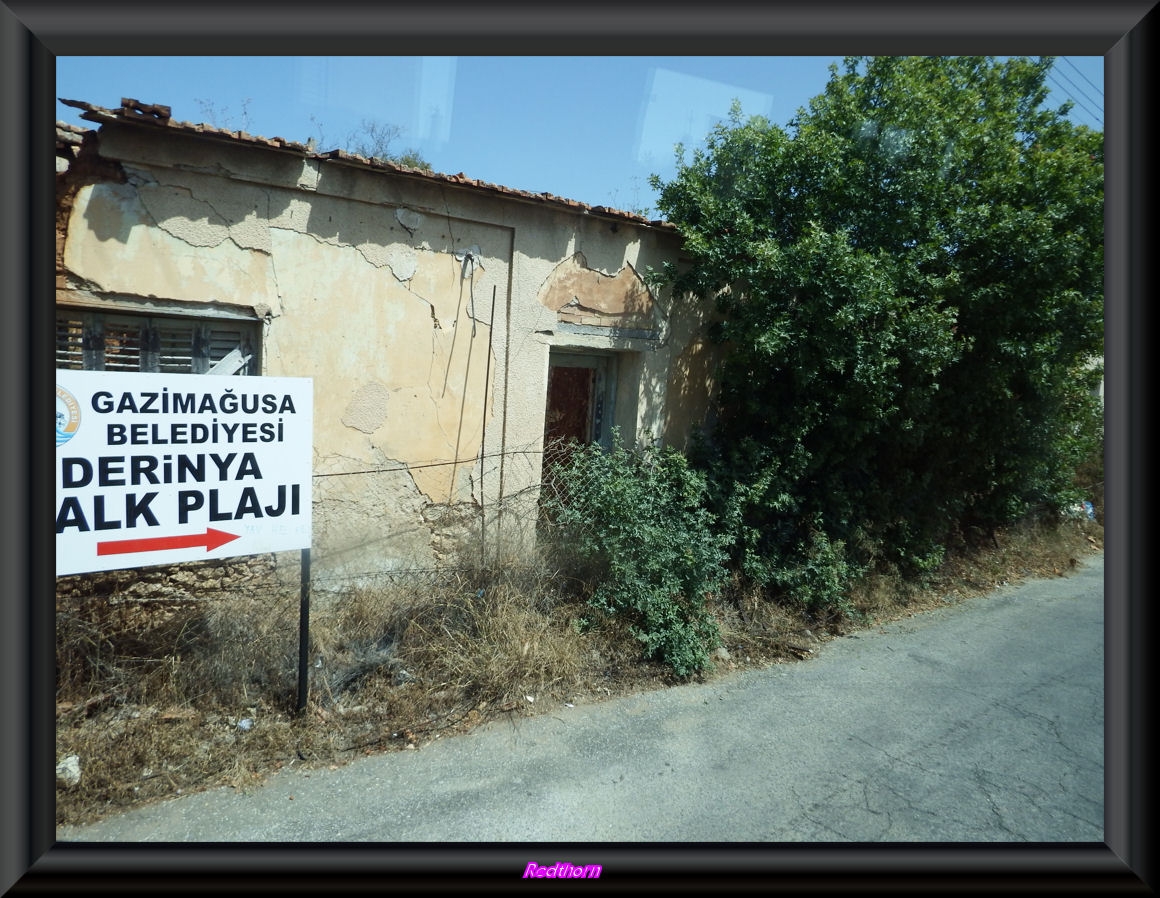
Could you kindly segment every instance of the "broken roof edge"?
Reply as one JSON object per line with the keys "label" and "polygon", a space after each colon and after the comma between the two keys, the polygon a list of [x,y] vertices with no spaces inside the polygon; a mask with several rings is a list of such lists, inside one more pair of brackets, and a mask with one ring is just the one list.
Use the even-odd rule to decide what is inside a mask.
{"label": "broken roof edge", "polygon": [[[265,138],[240,130],[234,131],[209,125],[172,120],[170,107],[154,104],[146,104],[131,98],[122,98],[120,108],[113,110],[84,101],[59,98],[62,104],[81,110],[81,119],[99,124],[127,124],[166,129],[195,137],[202,137],[290,153],[304,157],[350,165],[372,171],[389,171],[438,183],[444,183],[499,195],[516,200],[551,205],[570,210],[666,231],[677,231],[675,226],[663,220],[651,220],[641,215],[601,205],[594,206],[545,192],[534,193],[470,178],[462,172],[452,175],[412,167],[376,158],[371,159],[340,149],[317,152],[304,143],[279,137]],[[85,129],[59,121],[57,127],[80,133]]]}

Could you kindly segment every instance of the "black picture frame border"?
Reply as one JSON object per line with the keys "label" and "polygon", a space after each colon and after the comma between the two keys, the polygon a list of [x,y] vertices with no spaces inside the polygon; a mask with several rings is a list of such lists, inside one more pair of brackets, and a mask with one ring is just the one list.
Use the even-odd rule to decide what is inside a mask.
{"label": "black picture frame border", "polygon": [[861,4],[828,2],[683,7],[642,2],[559,7],[520,4],[440,6],[341,2],[318,5],[255,2],[97,3],[10,0],[0,7],[0,85],[8,127],[0,129],[5,192],[0,221],[0,282],[4,287],[3,372],[4,531],[0,685],[2,691],[0,889],[17,894],[238,890],[287,893],[463,889],[497,891],[519,877],[528,858],[560,854],[559,845],[322,846],[228,845],[173,846],[56,844],[54,834],[53,634],[54,572],[50,505],[53,454],[37,410],[51,402],[54,62],[56,54],[379,54],[396,42],[411,54],[614,54],[639,52],[743,54],[957,53],[1105,55],[1107,186],[1106,364],[1106,821],[1103,845],[592,845],[583,852],[606,867],[599,887],[630,887],[641,891],[978,892],[989,890],[1066,893],[1151,892],[1154,880],[1151,844],[1149,639],[1153,634],[1147,561],[1148,414],[1153,156],[1156,16],[1151,3],[982,2]]}

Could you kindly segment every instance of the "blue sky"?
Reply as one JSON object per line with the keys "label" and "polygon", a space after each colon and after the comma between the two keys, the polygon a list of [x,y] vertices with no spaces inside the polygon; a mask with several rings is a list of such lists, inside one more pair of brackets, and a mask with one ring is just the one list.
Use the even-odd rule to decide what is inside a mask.
{"label": "blue sky", "polygon": [[[630,209],[651,208],[656,197],[647,180],[654,172],[667,179],[675,173],[673,145],[697,146],[738,97],[746,114],[760,114],[783,126],[825,86],[833,57],[644,57],[343,57],[232,57],[62,56],[57,59],[57,95],[115,109],[123,96],[172,107],[174,118],[302,141],[315,137],[321,150],[342,146],[366,119],[396,125],[402,132],[391,151],[415,147],[436,171],[467,176],[521,190],[550,193],[590,204]],[[1072,120],[1101,130],[1103,126],[1103,57],[1059,57],[1049,80],[1052,105],[1073,100]],[[75,109],[57,103],[57,119],[84,125]]]}

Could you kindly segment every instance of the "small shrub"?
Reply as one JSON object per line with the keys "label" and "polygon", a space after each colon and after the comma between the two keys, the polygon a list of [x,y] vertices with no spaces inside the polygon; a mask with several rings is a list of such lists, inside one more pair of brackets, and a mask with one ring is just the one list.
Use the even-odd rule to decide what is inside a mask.
{"label": "small shrub", "polygon": [[795,562],[773,570],[770,576],[771,584],[780,590],[790,601],[816,615],[837,612],[850,617],[854,612],[849,596],[850,584],[863,572],[849,561],[844,543],[830,538],[819,525],[810,529],[807,543],[797,547]]}
{"label": "small shrub", "polygon": [[555,529],[553,541],[570,565],[584,570],[597,581],[588,602],[598,611],[626,617],[647,658],[663,661],[682,677],[709,666],[709,651],[720,641],[717,627],[705,606],[705,596],[719,587],[726,573],[723,540],[714,530],[714,518],[705,507],[706,483],[679,452],[650,445],[636,453],[624,448],[616,432],[612,451],[606,452],[595,444],[577,448],[552,474],[553,489],[542,501],[548,522]]}

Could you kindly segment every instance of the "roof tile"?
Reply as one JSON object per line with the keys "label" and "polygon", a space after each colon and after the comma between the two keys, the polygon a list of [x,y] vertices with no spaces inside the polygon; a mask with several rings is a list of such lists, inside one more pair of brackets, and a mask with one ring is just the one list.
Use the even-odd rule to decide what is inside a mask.
{"label": "roof tile", "polygon": [[[303,143],[279,137],[269,138],[251,135],[247,132],[222,129],[207,124],[176,121],[170,117],[170,107],[145,103],[129,98],[122,98],[120,109],[112,110],[83,101],[60,98],[65,105],[82,110],[81,118],[100,124],[124,123],[150,127],[159,127],[181,132],[229,140],[242,144],[285,150],[307,157],[329,160],[394,171],[439,182],[451,183],[515,198],[538,201],[575,210],[626,220],[671,231],[675,226],[663,221],[650,220],[641,215],[605,206],[592,206],[546,192],[532,193],[471,178],[462,172],[452,175],[429,171],[379,159],[371,159],[339,149],[316,152]],[[62,129],[75,133],[84,133],[85,129],[62,122],[57,122],[58,139],[62,139]]]}

